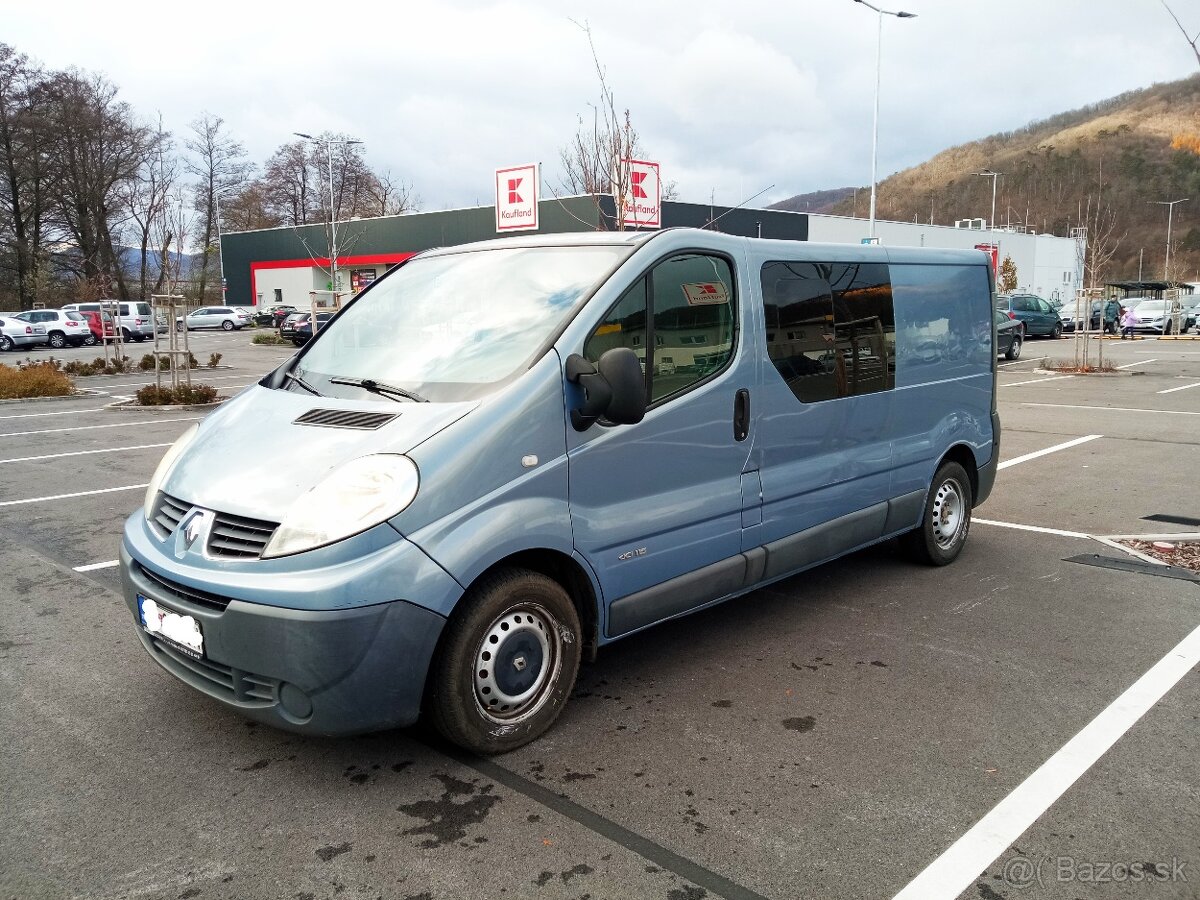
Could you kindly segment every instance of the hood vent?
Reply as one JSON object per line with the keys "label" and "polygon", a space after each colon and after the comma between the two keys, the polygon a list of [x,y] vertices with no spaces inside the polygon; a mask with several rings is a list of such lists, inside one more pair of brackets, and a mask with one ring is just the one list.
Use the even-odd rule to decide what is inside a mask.
{"label": "hood vent", "polygon": [[397,418],[398,414],[389,414],[348,410],[312,409],[295,420],[293,424],[364,430],[375,430]]}

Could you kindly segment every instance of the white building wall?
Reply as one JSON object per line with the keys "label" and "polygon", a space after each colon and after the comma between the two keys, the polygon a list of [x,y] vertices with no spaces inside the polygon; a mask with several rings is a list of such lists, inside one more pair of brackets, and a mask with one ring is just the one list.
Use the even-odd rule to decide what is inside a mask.
{"label": "white building wall", "polygon": [[[1082,277],[1082,264],[1075,240],[1046,234],[1038,235],[995,230],[962,229],[954,227],[876,220],[876,234],[882,245],[947,249],[973,249],[976,244],[998,244],[1000,262],[1010,255],[1017,268],[1018,289],[1047,298],[1073,299]],[[809,240],[813,242],[860,243],[869,233],[868,219],[809,214]]]}
{"label": "white building wall", "polygon": [[[255,290],[262,296],[258,301],[259,306],[269,306],[279,302],[299,307],[308,304],[310,300],[310,292],[317,286],[315,272],[321,271],[324,275],[319,286],[323,289],[328,279],[328,271],[305,265],[300,267],[261,269],[257,270]],[[277,301],[274,289],[280,289],[283,297]]]}

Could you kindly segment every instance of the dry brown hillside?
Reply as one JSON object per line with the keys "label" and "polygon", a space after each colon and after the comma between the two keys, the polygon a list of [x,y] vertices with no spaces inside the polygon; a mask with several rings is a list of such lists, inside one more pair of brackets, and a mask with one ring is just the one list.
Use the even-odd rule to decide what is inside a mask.
{"label": "dry brown hillside", "polygon": [[[999,225],[1013,224],[1064,236],[1083,223],[1100,253],[1097,280],[1138,277],[1139,250],[1144,250],[1143,274],[1146,279],[1163,277],[1167,222],[1167,208],[1150,202],[1192,198],[1173,208],[1171,278],[1200,282],[1200,79],[1199,75],[1179,81],[1160,84],[945,151],[921,165],[892,175],[878,185],[878,217],[885,219],[930,222],[952,224],[956,219],[990,217],[993,179],[972,174],[989,169],[1004,174],[997,180],[996,219]],[[851,215],[851,201],[843,201],[829,211]],[[1113,251],[1107,262],[1102,259],[1105,251]],[[859,215],[865,209],[860,192]]]}

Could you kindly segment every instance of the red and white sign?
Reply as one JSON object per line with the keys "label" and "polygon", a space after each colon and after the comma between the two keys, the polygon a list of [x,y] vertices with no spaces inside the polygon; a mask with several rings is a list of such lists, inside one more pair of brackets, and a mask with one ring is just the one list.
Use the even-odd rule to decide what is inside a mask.
{"label": "red and white sign", "polygon": [[520,230],[536,230],[538,226],[538,201],[540,188],[539,167],[537,163],[499,169],[495,171],[496,186],[496,228],[499,233]]}
{"label": "red and white sign", "polygon": [[711,282],[709,283],[684,283],[682,288],[689,305],[694,306],[727,304],[729,300],[729,294],[723,282]]}
{"label": "red and white sign", "polygon": [[988,243],[975,244],[975,249],[985,252],[990,256],[994,274],[998,271],[998,259],[999,245]]}
{"label": "red and white sign", "polygon": [[625,186],[625,195],[620,200],[622,224],[626,227],[643,227],[656,228],[661,227],[661,188],[660,165],[655,162],[627,159],[620,162],[625,177],[621,180]]}

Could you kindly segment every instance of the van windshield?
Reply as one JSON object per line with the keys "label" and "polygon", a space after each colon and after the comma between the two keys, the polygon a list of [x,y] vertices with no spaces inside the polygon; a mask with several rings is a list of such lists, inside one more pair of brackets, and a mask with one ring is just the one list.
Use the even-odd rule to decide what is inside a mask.
{"label": "van windshield", "polygon": [[534,355],[578,307],[594,286],[631,252],[630,246],[499,248],[414,260],[377,282],[319,334],[300,361],[295,373],[319,386],[323,395],[363,398],[363,388],[329,381],[365,380],[396,386],[433,401],[467,400],[486,395],[529,367]]}

